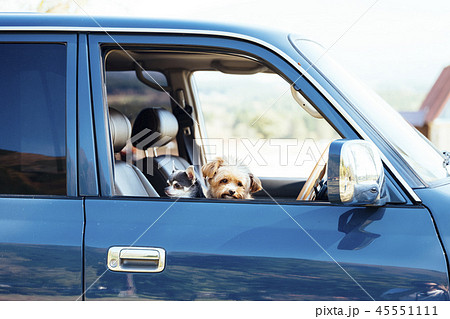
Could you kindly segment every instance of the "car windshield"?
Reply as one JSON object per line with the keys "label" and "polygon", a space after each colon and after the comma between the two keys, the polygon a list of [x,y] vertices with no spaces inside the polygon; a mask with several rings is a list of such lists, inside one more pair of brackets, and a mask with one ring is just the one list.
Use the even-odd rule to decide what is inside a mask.
{"label": "car windshield", "polygon": [[366,119],[366,120],[378,130],[385,140],[389,142],[395,149],[425,182],[431,182],[450,176],[450,171],[449,166],[443,166],[444,156],[428,140],[407,122],[403,118],[399,113],[373,91],[356,79],[330,57],[322,46],[310,40],[295,38],[291,37],[291,41],[295,47],[324,78],[340,91]]}

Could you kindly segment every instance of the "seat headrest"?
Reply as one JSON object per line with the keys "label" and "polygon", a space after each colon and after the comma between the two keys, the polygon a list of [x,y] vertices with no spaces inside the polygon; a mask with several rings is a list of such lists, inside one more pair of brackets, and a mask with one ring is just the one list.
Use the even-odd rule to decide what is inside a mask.
{"label": "seat headrest", "polygon": [[178,130],[178,122],[175,116],[170,112],[163,108],[157,107],[155,108],[146,108],[139,113],[133,125],[132,134],[133,138],[132,142],[135,147],[139,149],[146,150],[146,149],[164,146],[176,137]]}
{"label": "seat headrest", "polygon": [[129,119],[123,114],[119,111],[113,108],[109,108],[109,115],[111,136],[114,149],[114,153],[120,152],[126,145],[127,142],[131,135],[131,125]]}

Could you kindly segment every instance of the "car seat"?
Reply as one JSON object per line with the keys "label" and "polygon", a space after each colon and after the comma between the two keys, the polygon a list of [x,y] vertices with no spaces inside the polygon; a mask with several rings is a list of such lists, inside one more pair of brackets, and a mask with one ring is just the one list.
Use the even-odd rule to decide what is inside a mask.
{"label": "car seat", "polygon": [[[138,168],[121,160],[115,160],[114,169],[115,195],[129,196],[160,197],[146,178]],[[114,150],[114,153],[118,153],[126,146],[131,134],[131,125],[127,117],[117,110],[113,108],[109,108],[110,131]]]}
{"label": "car seat", "polygon": [[145,108],[139,113],[133,125],[132,134],[132,144],[137,148],[146,151],[153,148],[154,153],[154,157],[147,157],[136,162],[136,166],[140,169],[161,196],[165,196],[164,189],[167,185],[167,181],[174,168],[184,170],[190,166],[189,162],[182,157],[178,156],[164,154],[158,155],[157,150],[158,148],[166,145],[174,139],[175,139],[178,131],[178,123],[176,118],[172,113],[161,107]]}

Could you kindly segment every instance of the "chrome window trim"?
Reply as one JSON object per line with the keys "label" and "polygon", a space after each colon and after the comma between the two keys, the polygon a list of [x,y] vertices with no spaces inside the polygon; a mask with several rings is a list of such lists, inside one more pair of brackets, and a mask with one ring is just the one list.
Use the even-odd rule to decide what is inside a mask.
{"label": "chrome window trim", "polygon": [[[0,31],[53,31],[60,32],[75,31],[79,32],[122,33],[150,33],[177,34],[210,35],[233,38],[252,42],[271,50],[282,57],[301,73],[307,80],[311,82],[330,103],[341,116],[350,124],[363,139],[373,142],[361,128],[321,85],[299,65],[292,58],[276,47],[266,42],[254,37],[232,32],[191,29],[178,29],[156,28],[141,28],[89,27],[73,27],[39,26],[1,26]],[[408,194],[412,198],[414,202],[421,203],[421,199],[419,197],[386,157],[381,151],[380,153],[383,161]]]}

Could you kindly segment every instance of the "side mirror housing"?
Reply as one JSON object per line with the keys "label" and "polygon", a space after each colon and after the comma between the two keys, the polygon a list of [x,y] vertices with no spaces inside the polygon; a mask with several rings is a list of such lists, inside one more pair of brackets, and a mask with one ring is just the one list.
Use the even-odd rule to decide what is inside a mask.
{"label": "side mirror housing", "polygon": [[328,198],[331,203],[349,205],[360,205],[381,206],[387,203],[388,197],[385,182],[384,169],[378,149],[372,142],[361,140],[343,140],[333,141],[330,146],[327,173]]}

